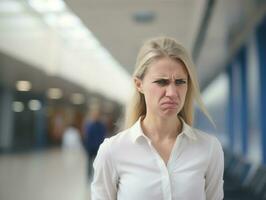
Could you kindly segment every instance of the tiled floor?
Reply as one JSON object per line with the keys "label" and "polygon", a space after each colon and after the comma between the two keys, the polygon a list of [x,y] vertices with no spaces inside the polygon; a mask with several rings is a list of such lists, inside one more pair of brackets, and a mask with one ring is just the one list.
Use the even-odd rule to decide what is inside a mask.
{"label": "tiled floor", "polygon": [[42,152],[14,155],[0,155],[0,200],[89,200],[89,184],[87,180],[87,162],[85,152],[81,150],[72,150],[53,149]]}

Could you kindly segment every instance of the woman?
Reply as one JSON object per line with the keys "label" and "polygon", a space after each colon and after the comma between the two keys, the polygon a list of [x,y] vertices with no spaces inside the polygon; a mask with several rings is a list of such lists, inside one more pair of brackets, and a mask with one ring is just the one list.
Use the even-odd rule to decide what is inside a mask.
{"label": "woman", "polygon": [[104,141],[100,148],[94,164],[95,173],[91,188],[92,200],[184,200],[218,200],[223,199],[223,152],[220,144],[216,138],[191,127],[193,120],[193,104],[195,99],[203,112],[209,117],[200,99],[198,84],[193,69],[193,64],[186,50],[173,39],[163,37],[152,39],[146,42],[140,51],[133,77],[136,90],[132,102],[129,106],[126,118],[126,130]]}

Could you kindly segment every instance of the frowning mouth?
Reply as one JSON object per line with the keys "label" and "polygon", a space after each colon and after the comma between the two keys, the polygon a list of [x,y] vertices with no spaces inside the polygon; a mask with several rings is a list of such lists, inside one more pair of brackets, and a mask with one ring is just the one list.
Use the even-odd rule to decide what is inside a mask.
{"label": "frowning mouth", "polygon": [[166,101],[168,102],[164,102],[160,105],[177,105],[177,103],[172,101]]}
{"label": "frowning mouth", "polygon": [[162,108],[167,109],[173,109],[177,108],[177,104],[178,105],[176,102],[168,101],[169,102],[164,102],[161,104]]}

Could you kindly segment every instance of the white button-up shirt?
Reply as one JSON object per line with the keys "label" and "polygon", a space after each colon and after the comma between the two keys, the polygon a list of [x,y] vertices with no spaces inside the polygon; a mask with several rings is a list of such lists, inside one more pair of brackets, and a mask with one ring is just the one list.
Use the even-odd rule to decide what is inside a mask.
{"label": "white button-up shirt", "polygon": [[223,151],[220,143],[215,137],[193,128],[188,125],[183,121],[183,130],[177,137],[169,158],[167,165],[166,164],[152,145],[148,137],[142,131],[139,119],[132,127],[104,141],[101,145],[94,163],[94,177],[91,186],[91,200],[188,200],[219,200],[223,199],[223,174],[224,168]]}

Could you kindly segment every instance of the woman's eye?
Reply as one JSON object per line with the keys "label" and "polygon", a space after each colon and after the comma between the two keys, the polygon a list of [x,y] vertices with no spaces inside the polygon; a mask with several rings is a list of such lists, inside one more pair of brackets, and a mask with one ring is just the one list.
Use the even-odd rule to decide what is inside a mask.
{"label": "woman's eye", "polygon": [[187,82],[185,80],[179,79],[177,80],[175,80],[175,84],[178,85],[185,84]]}
{"label": "woman's eye", "polygon": [[168,83],[168,80],[160,79],[162,80],[158,80],[154,82],[162,86],[165,85],[169,84]]}

